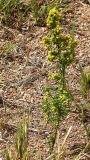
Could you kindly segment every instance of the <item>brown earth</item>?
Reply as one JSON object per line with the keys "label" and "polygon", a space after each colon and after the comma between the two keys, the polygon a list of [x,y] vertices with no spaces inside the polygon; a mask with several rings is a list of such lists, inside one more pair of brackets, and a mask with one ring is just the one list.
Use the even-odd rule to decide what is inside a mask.
{"label": "brown earth", "polygon": [[[0,158],[2,159],[3,150],[7,147],[12,149],[12,146],[17,129],[23,116],[28,117],[28,113],[30,110],[30,125],[28,135],[28,148],[32,148],[33,155],[35,155],[37,151],[40,152],[44,160],[48,155],[48,142],[47,138],[52,131],[51,130],[50,125],[45,122],[43,118],[43,114],[40,106],[42,103],[43,92],[43,88],[47,82],[47,75],[52,71],[54,67],[46,60],[47,50],[46,52],[42,43],[42,37],[47,33],[47,29],[44,27],[40,27],[33,25],[28,24],[28,20],[26,20],[27,30],[20,32],[19,30],[6,27],[0,24],[0,67],[0,117],[1,124],[0,129]],[[90,66],[90,5],[84,3],[80,1],[76,1],[68,5],[74,10],[74,15],[70,14],[67,15],[67,20],[65,26],[70,27],[68,24],[73,16],[77,27],[76,37],[79,41],[79,44],[77,48],[75,62],[68,68],[67,73],[67,77],[69,84],[70,88],[72,91],[78,104],[82,104],[83,102],[82,98],[80,94],[80,79],[79,62],[83,68]],[[76,112],[75,108],[72,108],[70,113],[64,118],[61,124],[60,131],[60,142],[62,144],[63,138],[70,126],[72,126],[72,129],[67,141],[66,146],[68,152],[66,155],[66,159],[71,159],[76,155],[85,147],[86,139],[85,131],[80,119],[78,112]],[[3,51],[5,44],[10,40],[15,44],[14,51],[8,54]],[[87,124],[90,129],[90,109],[89,107],[88,116],[88,120]],[[85,157],[81,159],[84,160],[90,159]]]}

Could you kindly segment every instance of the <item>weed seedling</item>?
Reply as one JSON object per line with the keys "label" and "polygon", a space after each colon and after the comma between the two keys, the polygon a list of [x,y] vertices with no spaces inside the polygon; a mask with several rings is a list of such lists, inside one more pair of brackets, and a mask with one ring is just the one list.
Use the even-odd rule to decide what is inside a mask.
{"label": "weed seedling", "polygon": [[53,127],[54,133],[50,138],[52,142],[52,146],[51,148],[53,149],[56,139],[57,130],[59,129],[61,118],[67,113],[69,105],[70,97],[69,93],[66,86],[65,74],[67,66],[71,64],[74,59],[75,53],[75,48],[77,44],[77,42],[74,38],[74,34],[70,35],[72,36],[63,34],[60,22],[60,20],[62,16],[60,12],[54,7],[55,8],[51,9],[48,15],[47,22],[48,31],[48,35],[43,37],[43,42],[48,51],[48,60],[56,63],[56,69],[57,73],[56,74],[52,73],[52,74],[48,76],[52,78],[56,81],[56,85],[51,87],[52,86],[47,87],[45,91],[44,101],[43,106],[43,110],[47,117],[47,120],[50,121]]}
{"label": "weed seedling", "polygon": [[29,154],[27,150],[27,132],[28,126],[27,122],[23,120],[20,125],[20,129],[18,131],[15,143],[15,150],[14,155],[12,155],[10,150],[6,149],[4,155],[5,155],[5,159],[8,160],[20,160],[18,159],[23,160],[30,160]]}

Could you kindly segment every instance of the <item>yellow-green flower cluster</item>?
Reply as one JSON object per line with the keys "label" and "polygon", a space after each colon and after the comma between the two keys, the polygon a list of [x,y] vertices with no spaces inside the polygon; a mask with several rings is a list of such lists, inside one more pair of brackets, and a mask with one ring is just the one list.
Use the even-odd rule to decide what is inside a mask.
{"label": "yellow-green flower cluster", "polygon": [[57,73],[50,73],[49,75],[48,73],[48,78],[58,80],[60,79],[60,75]]}
{"label": "yellow-green flower cluster", "polygon": [[60,15],[57,9],[55,8],[54,8],[50,10],[47,20],[47,26],[50,28],[55,28],[57,25],[58,20],[59,22],[60,16]]}
{"label": "yellow-green flower cluster", "polygon": [[68,99],[65,94],[63,94],[59,96],[59,98],[60,102],[64,105],[67,105],[68,103]]}
{"label": "yellow-green flower cluster", "polygon": [[56,57],[52,54],[48,54],[48,56],[47,57],[49,61],[53,61],[55,58]]}
{"label": "yellow-green flower cluster", "polygon": [[77,44],[77,41],[74,39],[75,38],[69,35],[61,34],[62,28],[61,28],[59,20],[60,20],[61,16],[59,12],[56,8],[54,8],[50,10],[47,20],[47,26],[48,26],[50,30],[49,29],[49,34],[43,38],[43,42],[48,50],[48,57],[47,57],[49,61],[52,61],[56,59],[63,65],[64,63],[66,66],[70,64],[74,57],[74,52],[75,52],[74,50]]}
{"label": "yellow-green flower cluster", "polygon": [[42,39],[42,41],[46,48],[49,48],[50,44],[50,38],[46,36],[45,35]]}

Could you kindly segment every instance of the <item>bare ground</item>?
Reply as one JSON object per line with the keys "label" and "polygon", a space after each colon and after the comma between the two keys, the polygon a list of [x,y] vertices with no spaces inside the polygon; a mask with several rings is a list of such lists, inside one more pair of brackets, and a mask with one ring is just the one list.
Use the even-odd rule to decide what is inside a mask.
{"label": "bare ground", "polygon": [[[42,43],[42,39],[43,35],[47,33],[46,27],[42,27],[34,26],[30,25],[28,30],[21,32],[15,29],[4,27],[6,26],[0,25],[0,38],[1,52],[0,54],[4,54],[4,56],[1,56],[0,65],[0,76],[1,74],[0,81],[1,94],[0,101],[0,119],[1,123],[0,130],[0,157],[1,159],[3,150],[7,147],[12,149],[12,146],[17,129],[20,122],[23,117],[23,115],[28,116],[28,112],[30,111],[30,125],[28,137],[28,146],[31,148],[34,155],[36,154],[36,151],[39,151],[44,159],[48,156],[48,143],[47,138],[51,131],[49,124],[47,126],[43,118],[43,114],[41,110],[40,106],[42,102],[43,92],[43,88],[47,81],[47,75],[53,70],[52,66],[45,58],[47,54]],[[70,88],[73,92],[78,103],[81,104],[83,103],[80,94],[80,79],[79,62],[83,67],[90,67],[90,5],[78,1],[74,3],[73,8],[75,8],[75,21],[77,25],[76,37],[79,39],[79,44],[77,48],[75,62],[68,68],[67,72],[67,76]],[[66,147],[68,151],[66,159],[72,158],[79,153],[81,149],[85,147],[85,143],[86,139],[84,128],[80,120],[79,115],[73,107],[72,110],[64,119],[61,124],[60,131],[60,143],[62,143],[63,138],[67,131],[70,126],[72,126],[71,132],[66,144]],[[8,54],[2,53],[4,46],[10,40],[15,44],[15,48],[13,52]],[[90,116],[87,123],[90,129]],[[90,115],[90,107],[89,109],[88,115]],[[88,159],[84,158],[86,160]]]}

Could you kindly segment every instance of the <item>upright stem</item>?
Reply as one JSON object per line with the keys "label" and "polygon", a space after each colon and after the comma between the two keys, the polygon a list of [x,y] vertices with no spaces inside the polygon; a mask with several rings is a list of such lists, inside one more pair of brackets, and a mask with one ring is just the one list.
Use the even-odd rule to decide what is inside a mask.
{"label": "upright stem", "polygon": [[[65,68],[66,68],[64,60],[61,62],[61,57],[60,56],[58,57],[58,66],[57,67],[59,68],[59,72],[61,76],[61,84],[64,90],[66,88],[66,83],[65,83]],[[60,54],[59,54],[60,55]]]}
{"label": "upright stem", "polygon": [[64,90],[66,85],[65,82],[65,66],[66,65],[62,64],[62,71],[61,69],[62,81],[63,88]]}

